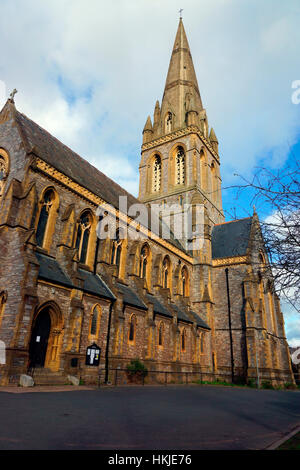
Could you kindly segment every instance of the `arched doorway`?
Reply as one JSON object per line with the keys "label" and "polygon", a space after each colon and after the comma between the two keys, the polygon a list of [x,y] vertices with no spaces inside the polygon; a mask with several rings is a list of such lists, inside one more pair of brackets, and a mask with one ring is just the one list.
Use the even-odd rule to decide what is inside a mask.
{"label": "arched doorway", "polygon": [[44,367],[45,363],[46,356],[51,325],[51,319],[49,311],[49,308],[45,308],[38,314],[32,331],[31,339],[29,349],[29,353],[30,367]]}
{"label": "arched doorway", "polygon": [[38,309],[34,320],[29,347],[29,368],[43,367],[48,368],[53,371],[59,370],[60,364],[60,351],[62,343],[63,331],[63,318],[59,308],[53,301],[45,303]]}

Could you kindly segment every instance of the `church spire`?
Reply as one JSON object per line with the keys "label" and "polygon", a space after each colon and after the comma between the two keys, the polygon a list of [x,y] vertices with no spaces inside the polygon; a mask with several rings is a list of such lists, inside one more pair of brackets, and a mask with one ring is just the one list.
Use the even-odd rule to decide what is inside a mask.
{"label": "church spire", "polygon": [[[161,107],[161,112],[162,120],[165,120],[168,113],[172,113],[172,130],[183,128],[188,125],[188,113],[192,112],[198,116],[202,112],[203,108],[198,85],[191,54],[186,34],[183,25],[182,18],[180,18],[170,61]],[[162,122],[162,131],[164,128],[164,122]]]}
{"label": "church spire", "polygon": [[[180,18],[171,55],[163,96],[161,103],[156,102],[152,124],[149,116],[143,132],[143,142],[141,155],[140,172],[139,198],[142,202],[160,204],[190,204],[193,209],[198,204],[205,204],[207,223],[205,222],[207,229],[213,224],[224,222],[224,216],[222,210],[220,166],[220,160],[218,154],[218,141],[214,130],[209,128],[206,112],[203,107],[189,45],[181,17]],[[157,168],[155,155],[159,156],[161,176],[159,191],[152,183],[157,180]],[[190,235],[185,234],[180,242],[187,247]],[[208,238],[203,247],[203,253],[209,253]],[[174,216],[169,222],[173,228]],[[199,225],[193,223],[197,233]]]}

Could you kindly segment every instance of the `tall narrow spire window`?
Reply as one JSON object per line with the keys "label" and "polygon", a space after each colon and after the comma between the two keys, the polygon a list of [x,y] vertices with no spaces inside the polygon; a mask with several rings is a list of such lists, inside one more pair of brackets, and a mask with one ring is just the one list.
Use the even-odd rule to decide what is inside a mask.
{"label": "tall narrow spire window", "polygon": [[172,113],[170,112],[168,112],[165,119],[165,132],[166,134],[172,132]]}
{"label": "tall narrow spire window", "polygon": [[203,148],[200,152],[200,173],[201,189],[205,191],[207,190],[207,167],[205,154],[203,150]]}
{"label": "tall narrow spire window", "polygon": [[217,198],[216,189],[216,174],[214,162],[212,162],[211,165],[211,199],[213,203],[216,203]]}
{"label": "tall narrow spire window", "polygon": [[76,244],[75,246],[78,250],[79,261],[82,263],[85,263],[87,258],[88,249],[92,220],[91,215],[89,211],[85,211],[81,216],[79,220],[77,232]]}
{"label": "tall narrow spire window", "polygon": [[55,199],[55,195],[53,189],[47,189],[44,194],[41,203],[41,208],[39,216],[39,219],[36,232],[36,236],[37,246],[44,247],[47,229],[49,225],[50,214],[53,208],[53,204]]}
{"label": "tall narrow spire window", "polygon": [[184,184],[185,182],[185,156],[184,151],[182,147],[178,147],[176,155],[176,184]]}
{"label": "tall narrow spire window", "polygon": [[161,187],[161,160],[160,156],[156,155],[154,160],[153,167],[153,184],[152,186],[153,192],[156,192],[160,191]]}

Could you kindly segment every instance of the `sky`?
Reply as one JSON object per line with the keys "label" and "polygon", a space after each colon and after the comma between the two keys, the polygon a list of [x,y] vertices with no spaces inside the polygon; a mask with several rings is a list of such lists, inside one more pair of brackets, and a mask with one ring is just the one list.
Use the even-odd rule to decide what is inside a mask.
{"label": "sky", "polygon": [[[148,115],[153,116],[155,101],[161,100],[179,17],[178,9],[183,8],[183,21],[190,46],[203,104],[207,112],[209,126],[213,126],[219,141],[223,188],[239,183],[236,174],[251,177],[257,166],[263,165],[271,169],[279,169],[285,165],[293,164],[292,150],[300,150],[300,105],[292,102],[293,82],[300,79],[300,4],[299,0],[189,0],[87,0],[0,0],[0,108],[14,87],[19,91],[14,100],[18,109],[50,132],[136,196],[138,191],[138,169],[143,128]],[[246,195],[236,199],[231,191],[223,189],[223,204],[227,219],[235,211],[240,218],[251,214],[252,208]],[[300,319],[287,303],[282,303],[285,315],[287,336],[292,345],[300,345]],[[271,215],[260,208],[259,217]]]}

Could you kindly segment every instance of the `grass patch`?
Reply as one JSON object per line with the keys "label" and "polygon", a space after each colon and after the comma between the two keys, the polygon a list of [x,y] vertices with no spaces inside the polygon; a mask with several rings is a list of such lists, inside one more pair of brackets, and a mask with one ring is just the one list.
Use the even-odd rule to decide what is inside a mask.
{"label": "grass patch", "polygon": [[219,380],[209,381],[198,380],[194,382],[192,382],[197,384],[218,385],[234,387],[246,387],[246,385],[245,384],[237,383],[237,384],[229,382]]}
{"label": "grass patch", "polygon": [[276,450],[300,450],[300,432],[298,433],[287,441],[277,448]]}

